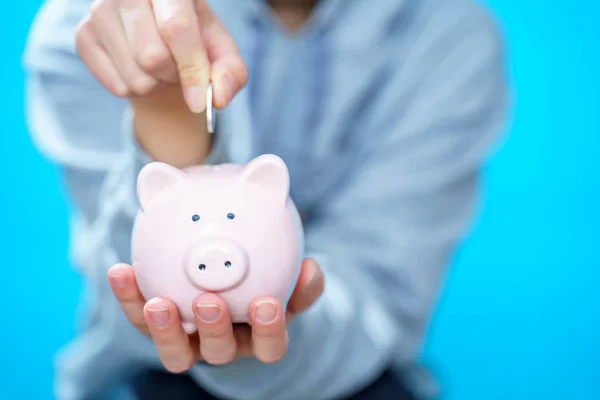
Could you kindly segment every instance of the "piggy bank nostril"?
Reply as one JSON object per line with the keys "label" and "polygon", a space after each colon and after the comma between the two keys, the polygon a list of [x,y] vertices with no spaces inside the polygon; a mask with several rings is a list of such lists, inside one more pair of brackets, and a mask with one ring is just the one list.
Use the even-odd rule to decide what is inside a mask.
{"label": "piggy bank nostril", "polygon": [[227,261],[224,263],[225,267],[229,268],[232,264],[230,261]]}
{"label": "piggy bank nostril", "polygon": [[204,271],[206,269],[206,265],[204,264],[200,264],[198,267],[198,268],[200,271]]}

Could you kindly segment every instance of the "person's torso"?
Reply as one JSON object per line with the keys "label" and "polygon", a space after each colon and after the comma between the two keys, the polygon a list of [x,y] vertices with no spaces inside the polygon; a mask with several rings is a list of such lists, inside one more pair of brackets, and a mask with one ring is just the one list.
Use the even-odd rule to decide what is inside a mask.
{"label": "person's torso", "polygon": [[[224,151],[220,161],[243,163],[260,154],[273,153],[283,158],[290,171],[291,195],[306,223],[310,223],[311,213],[323,207],[353,175],[361,158],[385,133],[376,129],[381,124],[380,96],[391,79],[402,73],[413,42],[423,28],[419,9],[441,1],[383,0],[376,2],[345,0],[321,0],[308,24],[294,36],[283,33],[261,0],[212,0],[210,4],[232,34],[249,69],[249,82],[229,106],[219,114],[216,136]],[[136,177],[125,174],[128,161],[125,155],[110,168],[100,197],[98,219],[90,224],[75,220],[73,236],[77,237],[72,251],[91,288],[83,340],[100,340],[104,347],[96,342],[82,344],[97,351],[77,354],[72,352],[66,354],[64,369],[72,368],[71,375],[84,373],[83,363],[94,364],[94,378],[109,374],[114,365],[133,359],[147,363],[158,362],[150,342],[138,340],[137,334],[122,316],[106,282],[106,273],[111,264],[130,261],[130,235],[136,208],[134,189]],[[66,84],[83,79],[93,79],[77,57],[74,37],[76,26],[89,10],[92,0],[49,0],[36,19],[26,53],[26,63],[31,69],[50,70],[64,75]],[[106,132],[107,139],[126,147],[122,132]],[[89,108],[101,113],[94,98],[89,96]],[[410,82],[407,82],[405,97],[409,97]],[[398,103],[398,114],[407,105]],[[122,118],[115,114],[106,118]]]}

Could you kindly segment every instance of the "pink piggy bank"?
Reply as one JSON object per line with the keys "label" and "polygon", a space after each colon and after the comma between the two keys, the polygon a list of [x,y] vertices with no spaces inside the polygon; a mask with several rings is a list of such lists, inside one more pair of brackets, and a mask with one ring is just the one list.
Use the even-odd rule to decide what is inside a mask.
{"label": "pink piggy bank", "polygon": [[277,156],[268,154],[257,157],[245,165],[224,164],[199,166],[183,170],[158,162],[150,163],[143,168],[138,176],[137,191],[141,209],[136,216],[132,240],[132,259],[138,285],[145,298],[167,297],[177,305],[185,331],[191,333],[197,330],[191,302],[195,297],[206,292],[215,292],[227,302],[233,322],[249,322],[248,309],[251,301],[260,296],[271,296],[280,300],[285,308],[297,280],[303,255],[303,229],[295,206],[289,195],[289,174],[285,163]]}

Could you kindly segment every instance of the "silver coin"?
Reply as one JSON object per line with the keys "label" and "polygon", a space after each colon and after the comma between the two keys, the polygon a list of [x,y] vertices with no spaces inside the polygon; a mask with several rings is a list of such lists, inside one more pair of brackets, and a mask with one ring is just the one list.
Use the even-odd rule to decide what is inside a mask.
{"label": "silver coin", "polygon": [[209,82],[207,89],[206,106],[207,129],[210,134],[214,134],[214,124],[213,101],[213,87],[212,82]]}

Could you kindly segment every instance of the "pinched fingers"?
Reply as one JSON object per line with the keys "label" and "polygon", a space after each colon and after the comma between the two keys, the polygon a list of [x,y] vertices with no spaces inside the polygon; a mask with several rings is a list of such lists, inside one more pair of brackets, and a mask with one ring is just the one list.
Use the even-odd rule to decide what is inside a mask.
{"label": "pinched fingers", "polygon": [[201,113],[206,109],[206,92],[209,81],[213,82],[214,89],[213,106],[223,109],[246,84],[248,77],[246,66],[233,39],[222,23],[209,7],[206,0],[94,0],[89,14],[80,24],[76,33],[77,50],[83,61],[97,79],[114,94],[121,96],[145,96],[153,93],[163,83],[179,83],[190,111]]}

